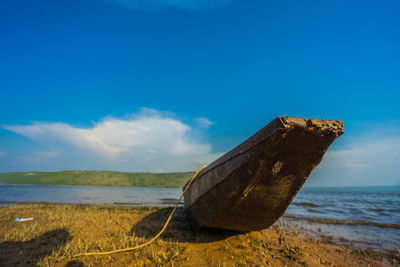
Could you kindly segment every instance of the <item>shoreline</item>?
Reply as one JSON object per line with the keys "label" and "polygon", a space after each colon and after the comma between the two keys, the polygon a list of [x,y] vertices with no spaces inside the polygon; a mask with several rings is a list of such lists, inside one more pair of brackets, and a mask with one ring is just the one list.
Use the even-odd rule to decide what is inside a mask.
{"label": "shoreline", "polygon": [[[123,185],[93,184],[68,184],[34,183],[6,183],[2,182],[4,183],[0,183],[0,186],[4,185],[9,186],[74,186],[81,187],[79,186],[86,187],[86,186],[93,187],[107,187],[138,188],[177,188],[182,189],[184,185],[180,186],[143,186]],[[319,190],[323,189],[329,191],[340,190],[344,189],[350,191],[354,190],[377,189],[382,189],[395,188],[400,190],[400,185],[394,184],[396,185],[379,185],[357,186],[303,186],[300,190]],[[159,173],[154,173],[155,175]],[[150,173],[148,174],[154,174]]]}
{"label": "shoreline", "polygon": [[98,187],[102,188],[107,187],[117,188],[115,187],[126,188],[152,188],[150,189],[158,188],[162,189],[167,188],[178,189],[176,188],[182,189],[182,187],[168,186],[159,187],[155,186],[141,186],[121,185],[112,185],[92,184],[44,184],[36,183],[38,184],[32,183],[28,184],[12,183],[0,183],[0,186],[50,186],[48,187],[53,186],[59,187],[57,186],[64,187]]}
{"label": "shoreline", "polygon": [[[324,219],[311,217],[300,217],[284,214],[280,218],[273,226],[280,225],[287,228],[317,239],[329,239],[341,244],[349,244],[358,249],[367,249],[382,252],[393,250],[400,249],[398,245],[400,241],[400,225],[396,224],[390,224],[353,220]],[[130,210],[141,209],[149,209],[172,208],[178,199],[160,199],[160,202],[154,204],[144,203],[122,202],[115,202],[110,204],[104,203],[90,203],[36,202],[14,202],[0,201],[0,207],[11,207],[19,205],[49,205],[72,206],[103,208],[121,208]],[[178,206],[178,210],[182,210],[183,206],[183,200]]]}
{"label": "shoreline", "polygon": [[[262,265],[281,266],[286,264],[290,266],[317,266],[323,264],[338,266],[354,265],[365,266],[369,264],[377,266],[388,266],[400,262],[400,251],[376,251],[369,249],[360,249],[350,244],[339,243],[325,236],[316,237],[304,231],[300,231],[293,224],[277,223],[268,229],[246,233],[240,233],[199,227],[179,209],[164,234],[154,244],[137,251],[100,257],[71,258],[77,252],[108,250],[127,247],[145,242],[155,235],[161,227],[169,214],[171,207],[130,207],[105,205],[71,204],[25,203],[0,207],[0,222],[3,226],[0,230],[0,249],[10,253],[0,254],[0,265],[9,262],[30,263],[55,266],[65,266],[71,262],[104,266],[109,265],[134,265],[199,266],[206,265],[225,266]],[[33,252],[33,244],[47,243],[57,241],[55,245],[39,247],[37,252]],[[18,223],[13,220],[18,217],[34,217],[32,221]],[[21,254],[27,256],[17,256],[18,250]],[[31,258],[31,253],[36,259]]]}
{"label": "shoreline", "polygon": [[[154,208],[162,207],[164,208],[174,206],[177,200],[179,199],[169,198],[158,199],[162,202],[156,204],[133,202],[124,202],[102,203],[90,203],[58,202],[34,201],[0,201],[0,207],[5,206],[27,204],[33,204],[56,205],[70,205],[91,206],[114,207],[123,207],[132,209],[145,207]],[[311,223],[334,225],[364,226],[372,226],[381,228],[385,228],[400,229],[400,224],[382,223],[370,221],[356,220],[349,220],[331,219],[308,217],[302,217],[284,214],[281,218],[296,221],[305,221]],[[183,199],[178,206],[181,206],[184,204]],[[299,203],[293,203],[290,205],[295,205]]]}

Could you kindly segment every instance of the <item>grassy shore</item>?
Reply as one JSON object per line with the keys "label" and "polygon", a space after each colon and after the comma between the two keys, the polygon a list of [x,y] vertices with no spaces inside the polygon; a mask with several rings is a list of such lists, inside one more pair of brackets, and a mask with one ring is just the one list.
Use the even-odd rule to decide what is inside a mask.
{"label": "grassy shore", "polygon": [[[350,266],[387,266],[400,261],[399,252],[387,253],[359,250],[347,245],[334,244],[328,239],[314,239],[292,230],[283,227],[278,224],[269,229],[247,233],[238,233],[198,227],[180,210],[171,222],[166,231],[157,241],[146,247],[136,251],[104,256],[92,256],[73,258],[78,253],[96,251],[105,251],[134,246],[145,242],[155,235],[161,228],[171,210],[170,208],[128,208],[104,206],[37,204],[21,204],[13,206],[0,207],[0,266],[172,266]],[[18,217],[33,217],[33,221],[19,222],[13,221]]]}
{"label": "grassy shore", "polygon": [[189,179],[193,174],[193,172],[160,173],[133,173],[104,171],[60,171],[58,172],[12,172],[0,173],[0,184],[20,184],[43,185],[78,185],[107,186],[121,186],[144,187],[182,187]]}

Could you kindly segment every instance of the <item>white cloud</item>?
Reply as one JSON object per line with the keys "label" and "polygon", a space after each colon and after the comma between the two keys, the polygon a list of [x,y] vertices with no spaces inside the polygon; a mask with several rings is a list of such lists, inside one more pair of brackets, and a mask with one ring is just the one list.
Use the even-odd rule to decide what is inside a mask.
{"label": "white cloud", "polygon": [[[25,159],[48,161],[53,160],[63,161],[67,166],[63,168],[78,168],[109,169],[131,171],[149,171],[162,170],[169,171],[192,170],[217,158],[221,154],[212,152],[212,145],[193,138],[192,133],[197,131],[184,122],[165,113],[161,113],[155,110],[144,109],[137,114],[133,114],[126,118],[106,117],[87,128],[76,127],[66,123],[56,122],[37,122],[27,125],[3,125],[2,128],[27,137],[43,145],[53,151],[61,151],[62,155],[58,152],[38,152],[32,156],[26,157]],[[209,122],[207,118],[203,118],[204,122]]]}
{"label": "white cloud", "polygon": [[0,151],[0,157],[5,156],[6,153],[4,151]]}
{"label": "white cloud", "polygon": [[362,186],[385,185],[394,185],[399,181],[400,165],[400,136],[397,135],[393,136],[370,135],[360,139],[358,141],[354,140],[344,148],[327,152],[322,162],[310,179],[309,185],[318,186],[322,185],[337,186]]}
{"label": "white cloud", "polygon": [[215,124],[207,118],[202,117],[198,117],[193,119],[197,125],[198,124],[201,127],[208,129],[211,126]]}
{"label": "white cloud", "polygon": [[105,2],[121,5],[128,8],[132,10],[146,10],[157,9],[161,8],[170,7],[189,10],[199,10],[209,8],[218,8],[226,5],[235,0],[102,0]]}

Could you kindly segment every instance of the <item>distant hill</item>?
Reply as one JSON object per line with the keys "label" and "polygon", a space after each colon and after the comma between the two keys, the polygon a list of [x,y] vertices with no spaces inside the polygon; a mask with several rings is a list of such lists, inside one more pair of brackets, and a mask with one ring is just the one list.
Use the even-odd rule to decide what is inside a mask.
{"label": "distant hill", "polygon": [[44,185],[78,185],[107,186],[118,186],[141,187],[181,187],[190,179],[194,172],[161,173],[133,173],[104,171],[60,171],[58,172],[12,172],[0,173],[0,184],[21,184]]}

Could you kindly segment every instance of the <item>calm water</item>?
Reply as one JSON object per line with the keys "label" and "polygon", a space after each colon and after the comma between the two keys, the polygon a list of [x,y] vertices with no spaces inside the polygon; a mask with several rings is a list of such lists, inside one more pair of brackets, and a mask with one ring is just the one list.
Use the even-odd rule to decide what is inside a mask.
{"label": "calm water", "polygon": [[123,205],[130,205],[134,206],[141,205],[148,205],[152,206],[167,205],[172,201],[176,201],[182,192],[182,188],[144,188],[122,187],[79,186],[56,186],[34,185],[0,185],[0,204],[7,205],[16,202],[38,202],[61,203],[67,203],[100,204]]}
{"label": "calm water", "polygon": [[395,187],[357,187],[335,188],[303,188],[296,197],[285,213],[285,217],[281,221],[291,221],[303,230],[318,235],[322,234],[331,237],[335,240],[347,242],[360,247],[370,247],[400,250],[400,186]]}
{"label": "calm water", "polygon": [[386,227],[400,228],[400,187],[349,187],[345,188],[306,188],[302,189],[293,202],[286,211],[286,215],[297,217],[317,218],[328,221],[332,220],[357,221],[363,223],[368,223],[376,225],[380,225]]}
{"label": "calm water", "polygon": [[[280,223],[290,222],[301,229],[317,235],[327,235],[341,241],[345,240],[362,244],[367,242],[383,248],[396,249],[400,246],[400,187],[349,187],[345,188],[303,188],[289,207]],[[25,185],[0,185],[0,205],[9,205],[16,202],[82,203],[95,204],[128,205],[128,206],[147,205],[157,206],[162,205],[169,205],[181,195],[181,188],[139,188],[117,187],[73,186],[47,186]]]}

